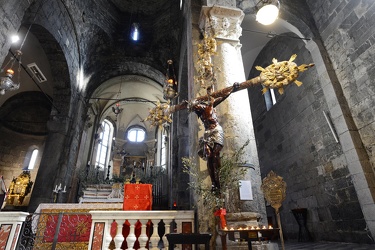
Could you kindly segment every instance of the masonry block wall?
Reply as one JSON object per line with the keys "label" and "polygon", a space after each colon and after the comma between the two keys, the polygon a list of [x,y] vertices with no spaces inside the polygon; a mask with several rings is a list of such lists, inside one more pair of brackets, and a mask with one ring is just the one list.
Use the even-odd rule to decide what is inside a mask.
{"label": "masonry block wall", "polygon": [[315,22],[333,65],[354,119],[355,124],[358,130],[374,171],[375,153],[375,134],[373,133],[375,126],[375,109],[370,107],[375,107],[375,85],[374,81],[375,73],[375,63],[374,59],[375,55],[375,1],[314,1],[306,0],[309,6],[315,20]]}
{"label": "masonry block wall", "polygon": [[[292,213],[292,209],[301,208],[308,208],[307,226],[314,240],[366,242],[370,241],[365,229],[366,225],[354,186],[350,177],[345,156],[340,145],[335,140],[323,113],[327,111],[328,105],[322,92],[315,68],[312,68],[300,75],[299,80],[303,82],[302,86],[298,87],[294,84],[286,87],[283,95],[276,94],[277,103],[267,112],[264,97],[260,92],[261,88],[248,90],[251,104],[260,163],[263,178],[272,170],[284,178],[287,185],[287,196],[281,209],[281,218],[285,237],[298,239],[298,224]],[[272,58],[276,58],[280,61],[288,60],[292,54],[297,54],[296,64],[311,63],[312,59],[302,40],[285,37],[276,37],[269,42],[259,55],[254,65],[266,66],[271,63]],[[259,74],[256,70],[252,70],[249,79]],[[267,211],[272,213],[273,209],[268,207]]]}

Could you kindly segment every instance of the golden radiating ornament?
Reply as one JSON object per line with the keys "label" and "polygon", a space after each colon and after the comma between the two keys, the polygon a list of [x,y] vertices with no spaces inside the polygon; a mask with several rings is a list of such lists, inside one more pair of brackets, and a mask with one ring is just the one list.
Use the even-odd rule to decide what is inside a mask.
{"label": "golden radiating ornament", "polygon": [[170,102],[169,100],[165,103],[160,103],[160,101],[157,101],[156,106],[153,108],[149,110],[149,114],[148,117],[143,121],[150,121],[152,127],[153,126],[159,126],[160,130],[161,129],[164,123],[171,123],[172,121],[171,116],[171,112],[169,111],[170,107]]}
{"label": "golden radiating ornament", "polygon": [[297,86],[301,86],[302,82],[297,80],[299,72],[303,72],[310,67],[314,66],[314,64],[303,64],[299,66],[294,62],[293,62],[297,56],[296,54],[293,54],[288,61],[284,61],[278,62],[277,59],[273,58],[273,63],[265,68],[258,66],[254,67],[261,72],[260,77],[263,81],[262,83],[264,87],[262,91],[264,95],[270,88],[277,89],[280,94],[285,93],[283,88],[293,82],[295,82]]}

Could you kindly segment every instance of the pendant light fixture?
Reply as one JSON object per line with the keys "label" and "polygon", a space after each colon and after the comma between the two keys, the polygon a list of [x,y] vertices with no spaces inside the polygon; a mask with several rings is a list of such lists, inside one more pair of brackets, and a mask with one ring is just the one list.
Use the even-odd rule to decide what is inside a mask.
{"label": "pendant light fixture", "polygon": [[[19,89],[20,85],[20,80],[21,62],[21,58],[22,54],[21,50],[17,50],[15,54],[12,55],[10,59],[6,64],[1,70],[2,75],[4,72],[4,75],[0,76],[0,95],[4,95],[6,91],[16,90]],[[17,79],[16,81],[12,80],[15,73],[14,68],[15,64],[17,65],[18,63],[17,70]]]}
{"label": "pendant light fixture", "polygon": [[280,4],[278,0],[261,0],[256,4],[256,8],[258,9],[256,16],[256,21],[264,25],[269,25],[275,22],[278,17],[279,12]]}
{"label": "pendant light fixture", "polygon": [[112,107],[112,110],[116,117],[116,121],[117,120],[117,116],[123,111],[123,108],[120,108],[120,104],[121,92],[121,88],[122,78],[121,76],[121,81],[119,89],[119,92],[117,94],[117,98],[115,98],[119,101],[115,104],[115,107]]}
{"label": "pendant light fixture", "polygon": [[174,70],[173,62],[172,60],[168,60],[167,63],[167,70],[164,88],[163,91],[164,95],[164,99],[169,100],[171,100],[178,96],[177,87],[178,84],[176,76]]}

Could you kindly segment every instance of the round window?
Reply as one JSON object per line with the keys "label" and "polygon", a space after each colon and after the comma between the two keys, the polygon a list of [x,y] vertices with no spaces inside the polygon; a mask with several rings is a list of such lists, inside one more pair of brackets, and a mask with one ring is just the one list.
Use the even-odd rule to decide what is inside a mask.
{"label": "round window", "polygon": [[128,130],[127,135],[128,140],[132,142],[140,142],[144,141],[145,137],[145,130],[142,128],[136,127]]}

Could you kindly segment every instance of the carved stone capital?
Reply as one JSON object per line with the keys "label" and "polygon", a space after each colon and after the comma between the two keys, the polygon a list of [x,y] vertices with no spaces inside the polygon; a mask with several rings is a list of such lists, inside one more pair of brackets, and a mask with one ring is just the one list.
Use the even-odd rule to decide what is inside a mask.
{"label": "carved stone capital", "polygon": [[239,41],[240,36],[242,35],[242,31],[241,24],[244,17],[243,11],[237,8],[232,8],[220,6],[214,6],[210,7],[206,6],[203,6],[201,11],[200,24],[199,26],[202,32],[205,32],[212,35],[216,38],[237,41]]}

